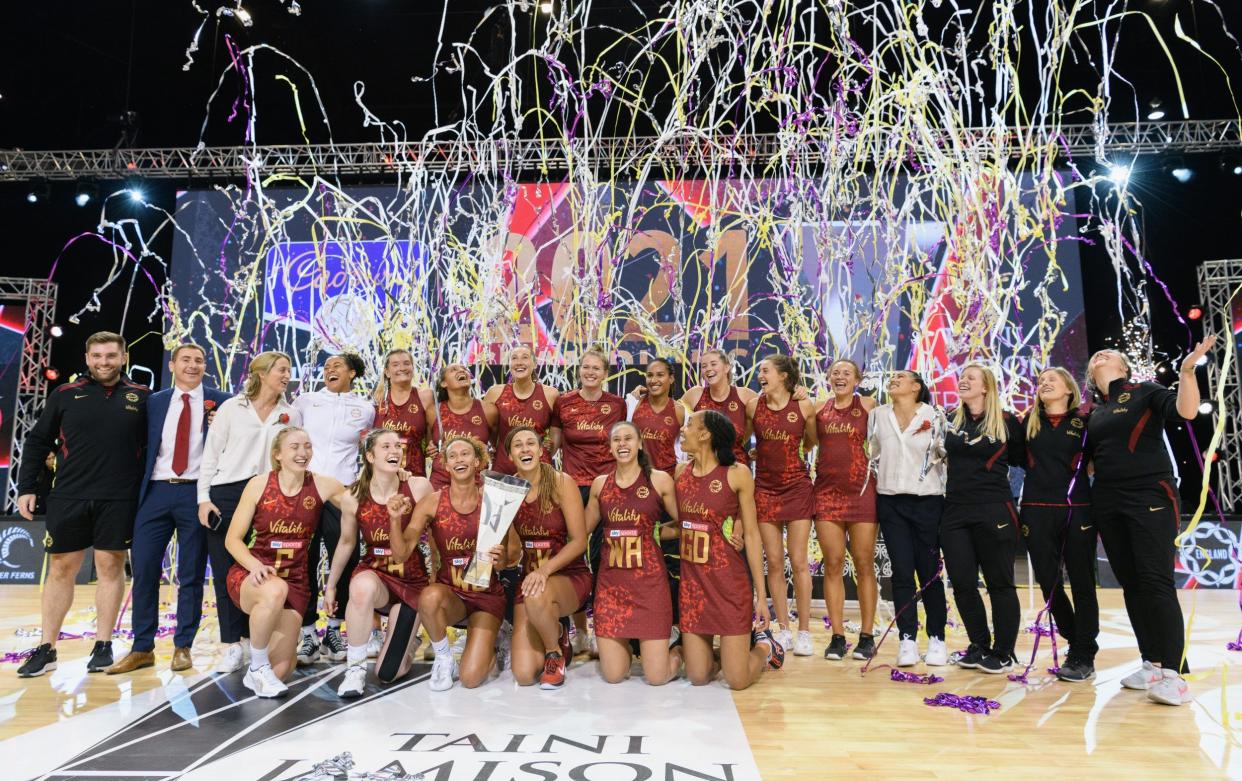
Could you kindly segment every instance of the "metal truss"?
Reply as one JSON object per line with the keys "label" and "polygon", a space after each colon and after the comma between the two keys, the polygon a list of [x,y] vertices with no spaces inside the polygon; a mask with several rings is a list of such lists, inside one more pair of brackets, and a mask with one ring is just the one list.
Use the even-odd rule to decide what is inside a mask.
{"label": "metal truss", "polygon": [[36,423],[43,409],[47,392],[47,382],[43,375],[43,368],[49,364],[51,349],[51,328],[54,322],[57,292],[57,284],[46,280],[17,277],[0,277],[0,303],[22,303],[25,308],[25,326],[20,364],[16,402],[13,412],[13,425],[10,464],[4,498],[4,509],[8,512],[15,512],[17,492],[17,473],[26,436]]}
{"label": "metal truss", "polygon": [[[1209,387],[1214,390],[1220,382],[1224,389],[1225,407],[1215,409],[1213,413],[1214,425],[1219,425],[1223,417],[1224,431],[1219,450],[1220,458],[1216,464],[1218,472],[1218,494],[1225,512],[1232,513],[1242,498],[1242,368],[1236,355],[1231,371],[1222,377],[1219,364],[1215,361],[1208,362]],[[1206,315],[1216,320],[1204,329],[1210,332],[1219,326],[1227,338],[1233,338],[1233,302],[1230,295],[1242,284],[1242,259],[1208,260],[1198,267],[1199,286]]]}
{"label": "metal truss", "polygon": [[[469,171],[546,172],[584,165],[622,171],[632,163],[682,170],[744,161],[762,165],[819,164],[847,153],[862,153],[874,160],[890,159],[904,131],[900,128],[883,128],[845,140],[796,133],[729,135],[686,135],[671,139],[642,136],[600,138],[564,143],[535,139],[446,142],[370,143],[89,150],[0,150],[0,181],[142,178],[227,179],[280,173],[303,175],[392,175],[412,171]],[[1090,159],[1096,155],[1132,155],[1165,152],[1213,152],[1242,149],[1242,131],[1237,120],[1198,120],[1105,126],[1086,124],[1020,128],[976,127],[943,131],[941,140],[950,145],[966,143],[980,156],[1013,156],[1050,146],[1057,152]]]}

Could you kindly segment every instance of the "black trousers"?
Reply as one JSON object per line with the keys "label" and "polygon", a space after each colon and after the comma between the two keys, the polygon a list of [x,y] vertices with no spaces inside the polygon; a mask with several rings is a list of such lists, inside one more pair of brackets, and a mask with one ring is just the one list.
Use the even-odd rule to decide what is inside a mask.
{"label": "black trousers", "polygon": [[[303,626],[313,626],[318,618],[318,602],[320,587],[318,575],[322,552],[321,542],[327,549],[327,559],[330,565],[338,544],[341,532],[340,511],[337,507],[329,503],[324,503],[318,527],[308,552],[309,600],[303,618]],[[348,600],[350,579],[359,559],[360,553],[357,543],[355,549],[337,585],[336,591],[337,607],[336,614],[328,617],[343,619]]]}
{"label": "black trousers", "polygon": [[1122,588],[1127,612],[1143,659],[1166,668],[1189,672],[1182,660],[1184,645],[1184,621],[1173,578],[1175,549],[1174,540],[1179,530],[1180,512],[1178,496],[1170,478],[1145,486],[1119,488],[1093,485],[1093,515],[1110,564]]}
{"label": "black trousers", "polygon": [[[980,504],[956,504],[946,502],[941,528],[941,545],[957,608],[965,624],[971,643],[1004,659],[1012,657],[1018,634],[1021,610],[1014,583],[1014,564],[1018,533],[1018,517],[1012,502],[996,502]],[[988,619],[978,587],[978,575],[981,568],[992,608],[992,631],[989,631]]]}
{"label": "black trousers", "polygon": [[899,613],[896,621],[900,639],[915,639],[918,631],[918,612],[914,601],[918,592],[915,578],[926,586],[921,595],[926,617],[928,637],[944,639],[947,616],[947,604],[943,581],[937,574],[940,547],[939,532],[943,507],[942,496],[892,495],[879,494],[877,498],[877,518],[892,567],[891,579],[894,607]]}
{"label": "black trousers", "polygon": [[[1072,652],[1091,662],[1098,650],[1099,614],[1096,592],[1095,562],[1097,533],[1091,517],[1091,507],[1045,506],[1023,505],[1020,516],[1022,534],[1045,602],[1050,602],[1050,610],[1059,634],[1068,641]],[[1063,570],[1068,576],[1073,595],[1073,603],[1065,591]]]}
{"label": "black trousers", "polygon": [[226,583],[229,570],[235,562],[225,545],[226,536],[232,518],[248,480],[211,486],[209,495],[212,503],[219,509],[223,521],[216,532],[205,528],[208,556],[212,573],[213,588],[216,598],[220,637],[221,642],[226,644],[237,643],[244,637],[249,637],[248,616],[238,606],[234,605],[227,591]]}

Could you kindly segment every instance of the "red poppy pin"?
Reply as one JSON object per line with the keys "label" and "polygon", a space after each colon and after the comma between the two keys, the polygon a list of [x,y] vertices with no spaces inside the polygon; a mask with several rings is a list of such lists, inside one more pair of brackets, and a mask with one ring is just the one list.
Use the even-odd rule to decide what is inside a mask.
{"label": "red poppy pin", "polygon": [[924,420],[921,426],[917,429],[915,433],[922,433],[927,431],[932,428],[932,423],[928,420]]}
{"label": "red poppy pin", "polygon": [[281,413],[278,418],[278,422],[281,424],[288,424],[290,419],[288,413]]}
{"label": "red poppy pin", "polygon": [[203,403],[204,408],[207,412],[213,410],[216,406],[216,402],[210,399],[206,399]]}

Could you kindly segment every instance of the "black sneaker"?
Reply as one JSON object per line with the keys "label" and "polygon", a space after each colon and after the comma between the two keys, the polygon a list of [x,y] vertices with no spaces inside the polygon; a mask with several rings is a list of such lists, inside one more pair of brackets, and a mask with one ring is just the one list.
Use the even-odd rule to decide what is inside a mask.
{"label": "black sneaker", "polygon": [[18,676],[23,678],[36,677],[57,669],[57,651],[47,642],[37,647],[29,658],[19,668],[17,672]]}
{"label": "black sneaker", "polygon": [[1096,676],[1092,661],[1069,657],[1056,674],[1059,680],[1069,682],[1083,682],[1091,680]]}
{"label": "black sneaker", "polygon": [[843,659],[847,652],[846,638],[842,635],[837,634],[833,634],[829,644],[824,652],[824,658],[828,660],[838,661]]}
{"label": "black sneaker", "polygon": [[986,652],[984,649],[972,643],[966,651],[959,656],[956,663],[958,667],[968,669],[976,669]]}
{"label": "black sneaker", "polygon": [[977,663],[976,668],[981,672],[991,674],[1002,674],[1011,670],[1013,666],[1013,659],[1011,654],[998,654],[990,652],[982,655]]}
{"label": "black sneaker", "polygon": [[869,660],[875,656],[876,650],[874,638],[873,634],[860,634],[858,643],[853,652],[853,658],[857,660]]}
{"label": "black sneaker", "polygon": [[96,641],[93,647],[87,666],[88,673],[101,672],[114,665],[111,641]]}
{"label": "black sneaker", "polygon": [[320,641],[317,635],[313,631],[309,633],[302,632],[297,653],[297,665],[302,666],[309,665],[315,663],[320,658]]}

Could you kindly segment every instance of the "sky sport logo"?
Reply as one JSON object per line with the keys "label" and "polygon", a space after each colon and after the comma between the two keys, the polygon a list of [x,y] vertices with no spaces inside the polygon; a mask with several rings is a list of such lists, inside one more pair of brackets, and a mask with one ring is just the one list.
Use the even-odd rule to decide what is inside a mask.
{"label": "sky sport logo", "polygon": [[34,539],[29,531],[19,526],[10,526],[0,531],[0,581],[15,582],[27,581],[34,582],[38,576],[34,568],[23,568],[22,564],[14,560],[14,555],[18,552],[14,549],[14,545],[23,544],[29,546],[32,551],[36,548]]}

